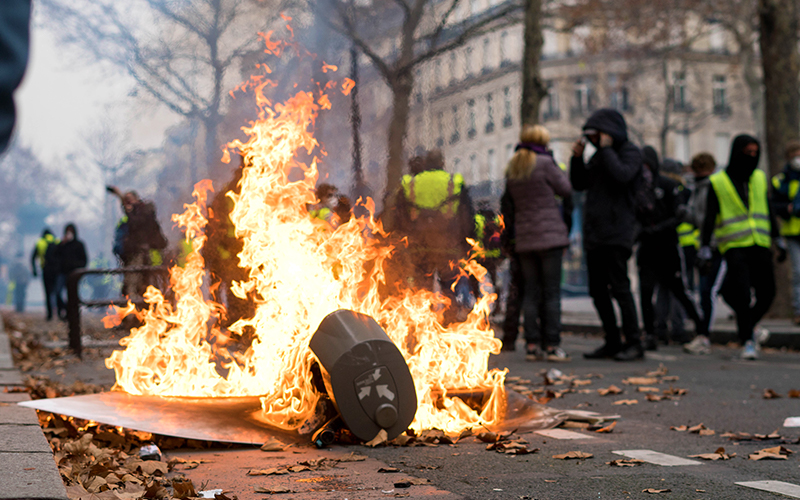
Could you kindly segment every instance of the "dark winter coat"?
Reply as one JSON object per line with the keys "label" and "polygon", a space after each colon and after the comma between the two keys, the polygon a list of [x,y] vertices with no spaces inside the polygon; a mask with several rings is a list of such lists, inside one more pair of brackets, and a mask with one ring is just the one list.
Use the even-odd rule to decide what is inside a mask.
{"label": "dark winter coat", "polygon": [[573,156],[571,160],[570,177],[573,188],[577,191],[586,191],[583,216],[583,230],[584,246],[588,250],[607,245],[615,245],[629,248],[633,246],[637,231],[637,224],[631,188],[631,183],[640,171],[642,166],[642,154],[639,148],[628,141],[627,128],[623,117],[619,112],[609,109],[602,109],[595,112],[584,125],[584,129],[595,129],[613,137],[613,146],[600,148],[586,164],[580,156]]}
{"label": "dark winter coat", "polygon": [[564,247],[569,244],[567,226],[564,221],[556,196],[567,198],[571,196],[572,190],[566,174],[560,169],[551,156],[538,153],[536,164],[531,176],[523,180],[507,180],[506,191],[513,202],[513,215],[509,217],[504,212],[504,220],[513,220],[515,241],[514,251],[518,253]]}
{"label": "dark winter coat", "polygon": [[58,256],[60,264],[60,272],[67,276],[73,271],[80,268],[86,267],[88,259],[84,245],[77,237],[69,241],[62,241],[58,247]]}

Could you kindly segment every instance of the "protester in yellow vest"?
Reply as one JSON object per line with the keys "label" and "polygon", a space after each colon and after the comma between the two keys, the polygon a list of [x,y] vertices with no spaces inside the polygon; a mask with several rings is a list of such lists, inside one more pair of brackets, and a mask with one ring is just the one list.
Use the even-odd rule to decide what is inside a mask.
{"label": "protester in yellow vest", "polygon": [[[710,244],[713,235],[727,267],[721,292],[723,297],[733,310],[736,316],[739,340],[743,345],[741,359],[754,359],[758,357],[759,344],[766,339],[760,335],[754,339],[754,328],[768,310],[775,296],[775,283],[771,249],[774,237],[778,237],[777,226],[768,204],[766,174],[757,168],[760,154],[760,146],[756,138],[746,135],[741,135],[734,138],[729,163],[726,169],[711,176],[705,218],[701,233],[702,246],[697,257],[701,262],[712,258]],[[786,258],[784,250],[778,254]],[[756,300],[751,304],[753,292]]]}
{"label": "protester in yellow vest", "polygon": [[787,144],[785,151],[786,164],[781,173],[773,177],[772,181],[773,187],[771,197],[771,204],[775,213],[780,219],[780,233],[786,240],[788,252],[792,261],[793,323],[800,325],[800,198],[797,191],[800,187],[800,141],[792,141]]}
{"label": "protester in yellow vest", "polygon": [[47,314],[47,320],[50,321],[53,317],[53,305],[55,304],[59,317],[66,307],[62,300],[56,295],[56,284],[59,272],[59,264],[56,249],[60,241],[55,237],[49,229],[45,229],[40,238],[35,245],[31,258],[32,273],[34,277],[38,276],[37,269],[37,263],[41,269],[44,288]]}

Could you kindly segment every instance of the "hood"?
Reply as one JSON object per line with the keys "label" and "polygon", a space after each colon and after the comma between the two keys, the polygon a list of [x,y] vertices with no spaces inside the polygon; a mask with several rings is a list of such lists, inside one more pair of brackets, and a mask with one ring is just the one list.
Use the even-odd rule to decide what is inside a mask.
{"label": "hood", "polygon": [[643,159],[643,163],[649,166],[651,171],[654,176],[658,176],[660,168],[659,160],[658,155],[655,149],[651,146],[644,146],[642,150]]}
{"label": "hood", "polygon": [[662,164],[662,172],[665,174],[673,174],[682,175],[683,171],[683,165],[679,161],[669,158],[665,158]]}
{"label": "hood", "polygon": [[[748,180],[758,165],[761,150],[759,142],[755,137],[743,134],[736,137],[733,141],[728,165],[726,171],[729,177],[734,181],[744,182]],[[743,153],[743,149],[748,145],[753,143],[759,145],[759,153],[754,158]]]}
{"label": "hood", "polygon": [[583,128],[583,130],[590,129],[595,129],[611,136],[614,140],[614,148],[628,141],[627,128],[624,118],[617,110],[605,108],[595,111],[589,118]]}

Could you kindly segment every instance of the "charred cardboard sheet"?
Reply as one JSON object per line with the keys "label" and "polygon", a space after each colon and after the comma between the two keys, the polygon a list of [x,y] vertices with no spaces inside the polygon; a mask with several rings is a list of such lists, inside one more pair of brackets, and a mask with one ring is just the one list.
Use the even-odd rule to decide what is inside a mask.
{"label": "charred cardboard sheet", "polygon": [[28,401],[20,404],[35,409],[156,434],[192,439],[231,443],[260,445],[272,437],[291,445],[302,440],[298,435],[275,430],[259,420],[261,405],[258,397],[226,398],[176,398],[152,396],[138,396],[116,391],[88,395]]}

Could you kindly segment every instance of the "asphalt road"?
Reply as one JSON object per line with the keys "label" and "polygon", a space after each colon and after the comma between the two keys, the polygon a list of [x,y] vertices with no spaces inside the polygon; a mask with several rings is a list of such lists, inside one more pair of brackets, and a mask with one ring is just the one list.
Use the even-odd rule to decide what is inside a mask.
{"label": "asphalt road", "polygon": [[[264,498],[255,487],[289,491],[269,498],[311,499],[315,498],[356,499],[376,498],[565,499],[623,499],[627,498],[732,499],[780,498],[772,493],[737,486],[735,482],[772,480],[800,485],[800,443],[800,428],[782,428],[785,418],[800,415],[800,400],[787,397],[789,390],[800,389],[800,352],[765,352],[759,361],[745,362],[735,359],[738,349],[715,346],[710,356],[696,357],[684,354],[676,347],[663,348],[643,362],[584,361],[579,354],[599,345],[600,339],[566,336],[563,345],[573,356],[573,362],[562,364],[524,361],[524,352],[504,353],[491,359],[495,367],[508,367],[510,376],[531,380],[530,389],[544,388],[541,371],[554,368],[585,381],[587,375],[603,375],[550,402],[550,406],[620,414],[622,418],[611,433],[599,434],[579,429],[569,429],[587,437],[573,440],[561,440],[534,434],[522,435],[538,453],[516,456],[486,450],[486,445],[470,438],[453,445],[429,447],[389,447],[337,446],[321,451],[309,447],[273,454],[256,450],[178,451],[171,455],[210,461],[184,473],[198,485],[227,490],[241,498]],[[605,463],[624,457],[611,453],[616,450],[651,450],[678,457],[714,452],[719,447],[737,456],[729,460],[703,461],[698,465],[664,466],[647,463],[632,467],[613,467]],[[277,476],[247,476],[247,470],[294,464],[323,457],[336,458],[353,452],[370,457],[365,462],[341,463],[334,469],[311,470]],[[635,385],[625,385],[622,380],[656,370],[663,364],[675,380],[653,384],[660,389],[686,389],[686,395],[649,403]],[[781,444],[796,453],[783,460],[747,460],[748,454]],[[782,439],[737,442],[721,435],[727,431],[767,435],[777,430]],[[716,433],[706,436],[670,430],[671,426],[702,424]],[[583,460],[558,460],[551,456],[571,451],[591,453],[594,457]],[[396,489],[394,484],[409,477],[426,478],[432,483]],[[614,385],[624,390],[623,394],[602,396],[596,390]],[[771,389],[783,397],[775,399],[763,399],[764,389]],[[613,405],[613,401],[637,399],[637,405]],[[399,470],[394,473],[378,473],[378,469],[389,466]],[[567,383],[548,387],[556,392],[570,387]],[[643,492],[647,488],[672,491],[652,494]]]}

